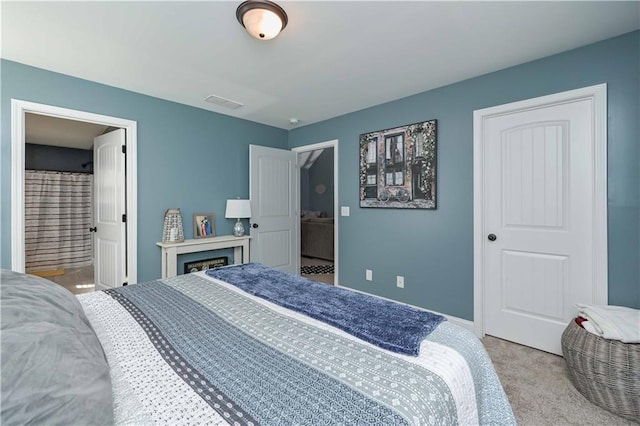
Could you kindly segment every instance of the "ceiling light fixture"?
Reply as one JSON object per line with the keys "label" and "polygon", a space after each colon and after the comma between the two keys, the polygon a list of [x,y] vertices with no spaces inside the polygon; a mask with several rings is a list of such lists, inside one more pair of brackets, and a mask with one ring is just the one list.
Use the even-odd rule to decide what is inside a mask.
{"label": "ceiling light fixture", "polygon": [[267,0],[247,0],[240,4],[236,11],[236,16],[241,25],[254,37],[261,40],[270,40],[277,36],[286,26],[288,22],[288,17],[284,10],[277,4]]}

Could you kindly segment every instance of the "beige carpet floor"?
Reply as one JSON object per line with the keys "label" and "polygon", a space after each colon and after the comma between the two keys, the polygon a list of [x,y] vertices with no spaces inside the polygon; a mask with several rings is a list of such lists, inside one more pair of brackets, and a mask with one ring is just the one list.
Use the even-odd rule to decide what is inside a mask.
{"label": "beige carpet floor", "polygon": [[562,357],[486,335],[482,341],[494,364],[496,370],[511,404],[519,425],[543,426],[548,425],[596,425],[600,426],[627,425],[637,425],[637,424],[615,415],[593,404],[580,394],[570,382],[565,362]]}

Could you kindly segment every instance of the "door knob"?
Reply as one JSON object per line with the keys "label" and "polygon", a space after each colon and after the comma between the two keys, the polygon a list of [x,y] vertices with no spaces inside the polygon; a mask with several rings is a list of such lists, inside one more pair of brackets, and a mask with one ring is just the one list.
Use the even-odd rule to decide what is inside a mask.
{"label": "door knob", "polygon": [[498,237],[494,234],[489,234],[488,236],[488,240],[491,241],[495,241],[497,238]]}
{"label": "door knob", "polygon": [[91,227],[93,228],[89,228],[89,232],[97,232],[97,227]]}
{"label": "door knob", "polygon": [[251,226],[254,228],[258,228],[260,226],[256,223],[253,223]]}

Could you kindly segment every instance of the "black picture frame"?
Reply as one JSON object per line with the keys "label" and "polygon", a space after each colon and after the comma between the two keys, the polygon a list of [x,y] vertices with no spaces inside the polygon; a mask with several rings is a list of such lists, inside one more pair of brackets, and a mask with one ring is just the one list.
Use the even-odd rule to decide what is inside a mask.
{"label": "black picture frame", "polygon": [[436,176],[437,120],[433,119],[427,121],[361,134],[359,141],[360,159],[359,163],[360,195],[360,207],[367,208],[428,209],[436,209],[437,180]]}
{"label": "black picture frame", "polygon": [[196,261],[188,262],[184,262],[184,274],[192,273],[193,272],[202,271],[228,265],[228,257],[224,256],[225,257],[219,257]]}

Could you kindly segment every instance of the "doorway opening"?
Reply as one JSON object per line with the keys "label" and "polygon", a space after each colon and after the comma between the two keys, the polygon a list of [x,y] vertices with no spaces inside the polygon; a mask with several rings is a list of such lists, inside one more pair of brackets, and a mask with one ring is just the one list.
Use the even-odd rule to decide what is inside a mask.
{"label": "doorway opening", "polygon": [[338,235],[337,211],[338,213],[337,140],[299,147],[293,149],[297,154],[297,160],[299,175],[300,224],[299,229],[300,257],[300,274],[304,277],[330,285],[338,285],[337,275],[338,265],[337,247]]}
{"label": "doorway opening", "polygon": [[[12,99],[12,209],[11,214],[12,228],[11,247],[12,269],[19,272],[35,273],[63,285],[75,293],[93,291],[92,283],[97,290],[137,282],[137,133],[134,121]],[[122,135],[123,148],[126,142],[126,163],[121,170],[123,200],[126,222],[123,227],[125,236],[119,244],[124,260],[118,265],[104,265],[100,255],[94,258],[93,236],[89,228],[95,228],[93,190],[84,195],[84,201],[78,201],[79,186],[92,183],[93,157],[91,150],[64,145],[63,141],[68,139],[59,133],[61,128],[68,129],[79,126],[102,135],[110,133],[115,129]],[[71,182],[64,183],[66,194],[55,193],[57,200],[72,205],[73,209],[54,215],[48,215],[45,221],[38,210],[32,210],[32,193],[41,190],[37,183],[34,191],[30,186],[31,173],[26,171],[29,167],[37,169],[54,169],[45,171],[56,178],[72,176]],[[42,251],[52,241],[30,241],[33,223],[32,218],[46,226],[39,232],[47,238],[61,231],[63,227],[71,228],[71,235],[62,239],[74,240],[62,248]],[[53,251],[74,251],[63,256],[65,261],[72,259],[71,263],[47,265]],[[105,275],[118,277],[106,286],[101,273],[94,277],[93,270],[97,265],[106,271]],[[31,257],[33,247],[40,248],[39,264]],[[72,223],[68,222],[69,216],[80,216],[82,220]],[[69,245],[78,245],[81,250],[70,250]],[[80,168],[76,172],[70,168]]]}
{"label": "doorway opening", "polygon": [[64,287],[76,295],[95,290],[94,267],[95,254],[92,231],[95,227],[92,214],[95,209],[93,143],[95,137],[117,129],[113,127],[32,113],[26,113],[25,118],[25,272],[43,277]]}

